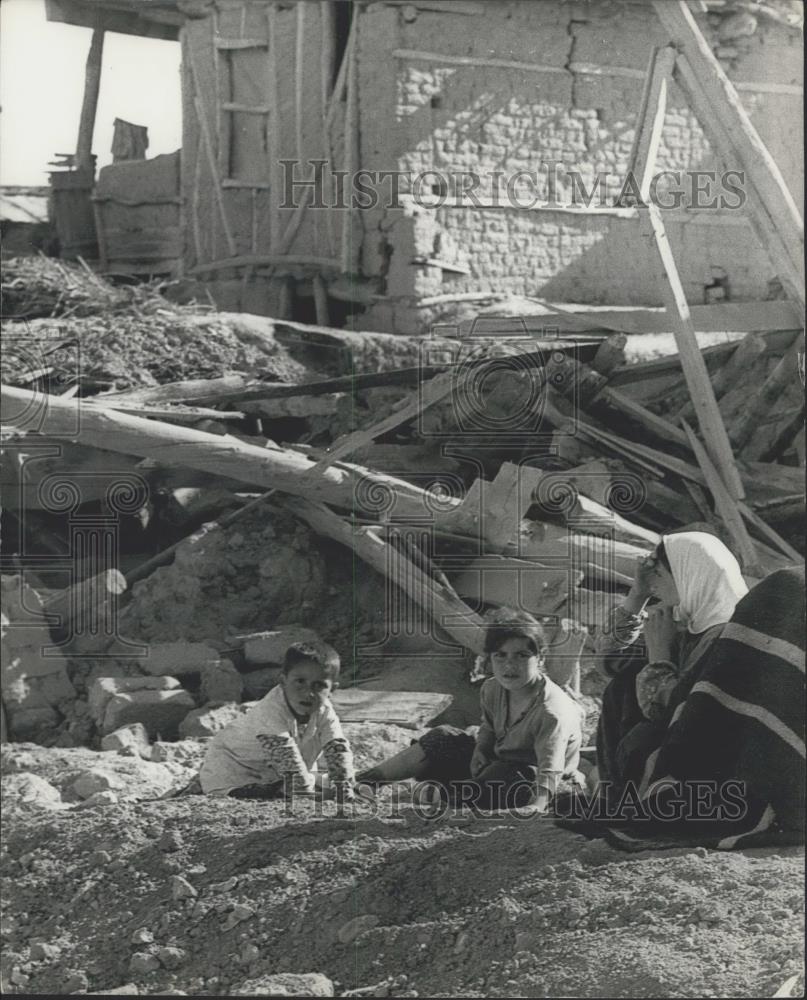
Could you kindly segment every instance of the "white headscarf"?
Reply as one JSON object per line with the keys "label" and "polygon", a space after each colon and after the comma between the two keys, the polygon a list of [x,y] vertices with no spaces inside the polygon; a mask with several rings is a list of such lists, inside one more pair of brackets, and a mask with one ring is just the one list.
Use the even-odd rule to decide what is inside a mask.
{"label": "white headscarf", "polygon": [[694,531],[661,536],[680,599],[674,611],[674,617],[685,624],[689,632],[695,634],[702,633],[714,625],[728,622],[733,615],[736,604],[748,591],[738,562],[721,540],[709,533]]}

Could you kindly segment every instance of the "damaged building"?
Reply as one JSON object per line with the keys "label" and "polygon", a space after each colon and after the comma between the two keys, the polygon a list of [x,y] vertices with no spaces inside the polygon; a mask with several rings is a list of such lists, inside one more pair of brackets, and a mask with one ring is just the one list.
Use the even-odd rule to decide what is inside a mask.
{"label": "damaged building", "polygon": [[[48,18],[95,28],[81,127],[91,135],[93,93],[97,96],[103,31],[114,31],[175,40],[182,46],[182,149],[175,154],[111,163],[83,182],[102,269],[113,272],[164,273],[183,278],[189,290],[202,282],[220,308],[340,325],[351,315],[354,328],[403,333],[422,333],[436,320],[452,320],[461,304],[513,296],[613,305],[657,305],[634,209],[621,200],[650,48],[665,43],[665,32],[652,7],[638,0],[522,3],[440,2],[298,2],[183,0],[47,0]],[[715,157],[691,103],[677,86],[671,86],[658,154],[659,197],[665,199],[667,229],[689,303],[760,300],[778,296],[777,275],[746,217],[742,170]],[[797,201],[803,189],[800,124],[802,48],[798,5],[751,5],[755,12],[707,0],[709,41]],[[61,171],[54,183],[74,187],[71,171]]]}

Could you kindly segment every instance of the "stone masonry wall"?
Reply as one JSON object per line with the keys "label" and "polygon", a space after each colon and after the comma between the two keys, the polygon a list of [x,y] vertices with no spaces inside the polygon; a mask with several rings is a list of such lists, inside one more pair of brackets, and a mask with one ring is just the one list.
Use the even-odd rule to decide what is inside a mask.
{"label": "stone masonry wall", "polygon": [[[612,175],[611,196],[619,189],[630,156],[633,129],[651,46],[666,43],[651,7],[605,0],[597,3],[479,3],[479,15],[372,6],[360,14],[359,77],[362,166],[371,170],[438,171],[443,175],[475,170],[484,181],[477,194],[483,204],[492,200],[488,177],[496,170],[509,177],[524,169],[547,175],[541,161],[554,161],[578,173],[589,191],[598,172]],[[383,276],[386,296],[363,317],[365,327],[410,332],[426,329],[435,311],[416,307],[417,300],[433,296],[479,292],[544,296],[557,300],[618,304],[658,305],[648,248],[640,237],[636,220],[609,213],[451,206],[453,191],[449,188],[445,206],[434,208],[406,204],[399,210],[363,211],[363,273]],[[723,39],[725,18],[714,17],[705,26],[726,70],[737,83],[773,84],[775,92],[741,91],[743,101],[798,199],[802,187],[800,94],[786,91],[802,81],[800,33],[770,22],[739,26],[746,33]],[[705,287],[725,274],[734,300],[766,298],[774,271],[740,210],[689,210],[669,210],[665,219],[688,299],[703,303]],[[658,162],[659,170],[710,170],[718,164],[684,96],[672,85]],[[498,66],[457,65],[421,57],[393,57],[394,50],[539,64],[556,72],[538,72]],[[412,262],[426,258],[452,263],[456,271]],[[559,185],[559,202],[569,190]]]}

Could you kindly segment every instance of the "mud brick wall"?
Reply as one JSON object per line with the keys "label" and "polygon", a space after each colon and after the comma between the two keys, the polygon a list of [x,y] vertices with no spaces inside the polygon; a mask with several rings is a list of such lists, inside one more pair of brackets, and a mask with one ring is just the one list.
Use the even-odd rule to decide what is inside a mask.
{"label": "mud brick wall", "polygon": [[[484,179],[497,170],[511,176],[521,170],[541,170],[541,160],[550,160],[578,173],[589,191],[598,172],[610,172],[613,196],[626,170],[650,47],[667,41],[652,9],[633,3],[502,3],[480,6],[478,16],[418,10],[417,15],[378,5],[360,14],[359,77],[362,166],[373,170],[438,171],[443,174],[473,170]],[[648,254],[635,220],[601,211],[574,216],[568,211],[446,206],[434,209],[409,204],[398,210],[363,211],[362,268],[365,274],[384,276],[386,296],[365,317],[366,326],[408,332],[423,328],[432,313],[416,306],[417,300],[435,295],[486,291],[597,303],[658,305]],[[665,216],[689,301],[700,303],[715,274],[726,274],[733,299],[764,299],[773,270],[740,210],[690,211],[685,205]],[[802,77],[799,33],[761,20],[753,34],[723,43],[717,34],[722,18],[714,18],[712,43],[731,78],[739,83],[798,85]],[[741,90],[744,103],[796,196],[802,195],[800,95]],[[658,163],[659,170],[708,170],[720,167],[683,95],[672,86]],[[395,49],[539,64],[550,72],[481,65],[461,65],[390,55]],[[459,273],[412,262],[425,257],[455,263]],[[492,200],[488,182],[477,191],[481,201]],[[563,203],[569,189],[560,184],[557,199]]]}

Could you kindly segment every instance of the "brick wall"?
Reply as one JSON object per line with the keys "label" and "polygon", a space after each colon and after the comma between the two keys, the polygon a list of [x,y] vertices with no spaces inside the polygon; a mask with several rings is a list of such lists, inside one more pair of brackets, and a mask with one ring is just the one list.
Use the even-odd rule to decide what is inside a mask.
{"label": "brick wall", "polygon": [[[597,174],[608,171],[617,190],[629,160],[635,119],[651,46],[666,40],[651,8],[632,3],[503,3],[479,4],[480,14],[465,15],[373,6],[362,13],[359,40],[359,77],[362,167],[375,170],[438,171],[445,175],[473,169],[484,179],[498,171],[509,177],[521,170],[542,170],[542,160],[576,171],[589,191]],[[488,291],[594,303],[658,305],[648,247],[641,242],[636,221],[601,212],[577,216],[562,211],[408,205],[398,210],[362,211],[362,271],[384,278],[386,296],[363,317],[365,326],[414,332],[435,315],[415,305],[423,297]],[[687,295],[692,302],[704,302],[704,289],[716,274],[726,274],[733,299],[764,299],[773,271],[740,210],[691,211],[683,208],[666,214],[669,233]],[[752,34],[721,41],[718,34],[723,19],[715,18],[707,26],[729,76],[740,83],[796,85],[801,79],[801,41],[797,32],[761,20]],[[801,98],[798,94],[742,92],[743,101],[797,197],[801,196]],[[715,159],[695,117],[674,85],[669,96],[658,169],[714,169]],[[548,72],[490,65],[458,65],[420,58],[391,56],[394,49],[542,65]],[[454,263],[456,271],[412,262],[430,257]],[[478,198],[490,201],[490,185],[484,182]],[[563,203],[570,185],[559,184],[558,199]]]}

